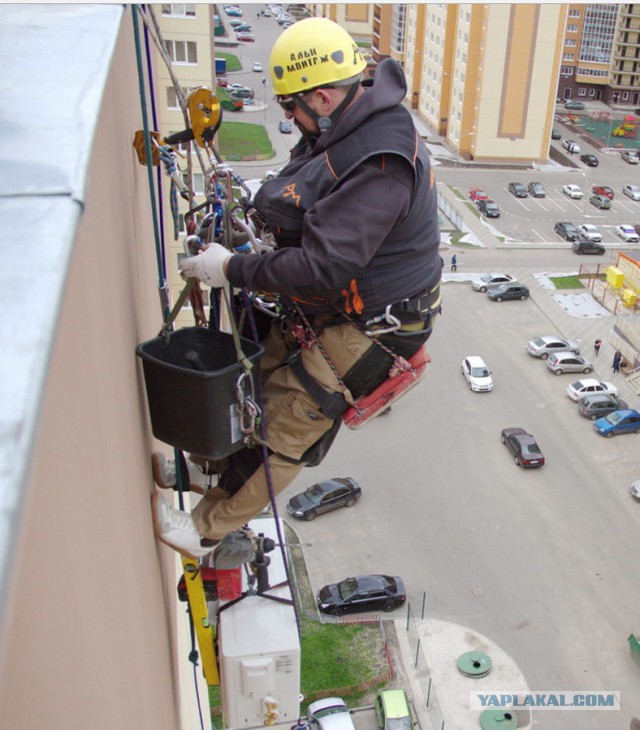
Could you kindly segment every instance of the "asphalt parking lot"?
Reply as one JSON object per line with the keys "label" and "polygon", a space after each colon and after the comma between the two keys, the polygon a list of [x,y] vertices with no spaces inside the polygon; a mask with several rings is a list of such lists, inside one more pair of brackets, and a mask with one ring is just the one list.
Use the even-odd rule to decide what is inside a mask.
{"label": "asphalt parking lot", "polygon": [[[553,376],[544,363],[524,352],[528,338],[552,332],[590,342],[594,328],[608,326],[568,317],[529,273],[515,272],[534,291],[531,300],[495,303],[463,282],[444,284],[444,313],[429,348],[433,361],[424,382],[387,414],[358,431],[343,430],[325,461],[316,469],[304,471],[287,491],[289,495],[325,477],[352,476],[359,480],[365,494],[354,508],[325,515],[311,523],[295,523],[301,540],[305,542],[310,578],[315,587],[352,575],[373,572],[403,575],[412,601],[419,602],[425,594],[428,616],[485,634],[513,659],[532,690],[586,686],[622,692],[624,708],[610,727],[626,727],[632,715],[640,714],[636,667],[631,663],[626,638],[632,630],[638,631],[635,580],[640,549],[637,543],[640,512],[628,493],[630,479],[638,477],[638,435],[605,439],[594,434],[591,422],[581,417],[565,391],[572,375]],[[520,470],[499,440],[500,429],[519,425],[535,435],[548,461],[541,470]],[[460,361],[468,354],[480,354],[492,370],[496,389],[490,393],[472,393],[460,373]],[[539,725],[553,730],[602,728],[602,713],[545,713]],[[596,363],[596,375],[610,380],[610,352],[603,348]]]}

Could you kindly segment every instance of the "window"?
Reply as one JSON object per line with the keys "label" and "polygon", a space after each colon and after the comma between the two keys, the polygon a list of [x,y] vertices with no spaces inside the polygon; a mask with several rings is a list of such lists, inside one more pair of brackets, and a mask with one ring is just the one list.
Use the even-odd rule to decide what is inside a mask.
{"label": "window", "polygon": [[167,40],[165,42],[165,46],[172,63],[183,64],[197,64],[197,52],[196,43],[193,41],[173,41]]}
{"label": "window", "polygon": [[567,32],[577,32],[578,30],[578,26],[574,24],[569,24],[571,25],[567,25]]}
{"label": "window", "polygon": [[580,10],[578,9],[570,9],[568,15],[570,17],[575,18],[579,18],[580,16]]}
{"label": "window", "polygon": [[195,3],[189,4],[182,3],[178,4],[162,4],[162,15],[165,16],[190,17],[195,17],[196,13],[196,7]]}
{"label": "window", "polygon": [[406,4],[394,4],[393,6],[391,22],[391,46],[394,51],[403,53],[405,49],[405,33],[406,11]]}
{"label": "window", "polygon": [[574,68],[570,66],[562,66],[560,70],[560,75],[565,77],[572,76],[574,72]]}
{"label": "window", "polygon": [[572,53],[565,53],[563,56],[563,61],[573,61],[574,59],[574,54]]}
{"label": "window", "polygon": [[565,42],[565,46],[570,47],[574,47],[577,45],[577,41],[574,39],[567,39]]}
{"label": "window", "polygon": [[586,89],[584,88],[579,88],[578,92],[578,96],[586,97]]}

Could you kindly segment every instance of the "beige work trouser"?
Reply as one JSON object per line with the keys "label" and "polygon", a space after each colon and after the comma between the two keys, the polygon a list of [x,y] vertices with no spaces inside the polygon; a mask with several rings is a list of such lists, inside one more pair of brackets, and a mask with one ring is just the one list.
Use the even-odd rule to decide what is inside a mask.
{"label": "beige work trouser", "polygon": [[[282,457],[297,460],[330,429],[335,422],[324,416],[315,400],[308,394],[288,365],[282,363],[290,352],[298,347],[296,340],[289,334],[282,333],[276,322],[264,342],[265,352],[260,363],[263,380],[263,405],[268,447],[273,452],[268,460],[274,494],[278,494],[288,486],[304,467],[305,463],[294,463]],[[241,527],[261,512],[269,504],[269,492],[263,463],[232,497],[220,488],[210,489],[191,513],[201,536],[216,540]],[[375,344],[353,324],[346,324],[327,327],[318,338],[341,377]],[[301,349],[302,362],[307,373],[329,392],[341,391],[349,403],[353,402],[350,392],[340,385],[318,346]]]}

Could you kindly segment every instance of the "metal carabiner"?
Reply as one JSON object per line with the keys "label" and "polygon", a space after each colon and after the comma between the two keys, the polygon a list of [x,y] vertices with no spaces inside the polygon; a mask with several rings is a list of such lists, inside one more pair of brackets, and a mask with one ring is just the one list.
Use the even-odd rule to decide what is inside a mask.
{"label": "metal carabiner", "polygon": [[236,391],[237,409],[240,420],[240,429],[243,434],[247,435],[254,432],[256,419],[261,415],[261,410],[255,401],[253,380],[249,377],[250,393],[246,394],[243,384],[249,373],[243,372],[238,378],[236,385]]}
{"label": "metal carabiner", "polygon": [[368,321],[367,324],[374,324],[378,322],[386,322],[390,325],[389,327],[372,330],[365,330],[365,334],[368,336],[376,336],[393,332],[398,330],[401,326],[400,320],[391,314],[391,304],[386,307],[384,315],[378,317]]}

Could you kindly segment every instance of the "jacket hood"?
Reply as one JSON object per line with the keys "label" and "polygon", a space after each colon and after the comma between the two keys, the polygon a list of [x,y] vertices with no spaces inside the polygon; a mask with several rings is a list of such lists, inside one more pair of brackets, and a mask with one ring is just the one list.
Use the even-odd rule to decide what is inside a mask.
{"label": "jacket hood", "polygon": [[365,120],[374,114],[402,103],[406,95],[407,88],[404,73],[401,66],[395,59],[387,58],[378,65],[372,85],[364,85],[365,91],[347,110],[330,130],[318,137],[314,145],[313,153],[317,154],[347,136]]}

